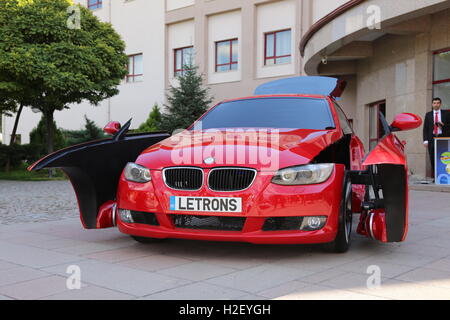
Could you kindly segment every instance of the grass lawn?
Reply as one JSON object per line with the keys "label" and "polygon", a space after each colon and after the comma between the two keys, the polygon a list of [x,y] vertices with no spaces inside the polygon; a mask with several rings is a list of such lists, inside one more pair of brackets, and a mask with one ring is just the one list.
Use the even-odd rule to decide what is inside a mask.
{"label": "grass lawn", "polygon": [[38,172],[31,172],[27,171],[25,166],[17,168],[12,169],[7,173],[0,169],[0,180],[4,180],[27,181],[44,181],[63,180],[67,179],[63,172],[57,169],[54,177],[49,179],[47,170],[42,170]]}

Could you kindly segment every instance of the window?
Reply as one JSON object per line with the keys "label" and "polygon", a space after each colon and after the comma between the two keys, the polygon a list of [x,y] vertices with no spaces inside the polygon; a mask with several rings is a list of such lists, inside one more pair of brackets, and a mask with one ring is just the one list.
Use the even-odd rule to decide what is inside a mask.
{"label": "window", "polygon": [[381,101],[383,102],[375,103],[369,106],[369,147],[372,151],[378,143],[385,134],[385,130],[383,124],[381,120],[380,113],[385,117],[386,115],[386,101]]}
{"label": "window", "polygon": [[129,61],[128,62],[128,74],[126,78],[127,83],[128,82],[138,82],[143,81],[143,54],[134,54],[136,55],[132,55],[128,56]]}
{"label": "window", "polygon": [[328,102],[324,99],[302,98],[254,98],[225,102],[212,109],[201,119],[202,129],[243,128],[266,128],[299,129],[324,130],[335,126]]}
{"label": "window", "polygon": [[88,0],[88,8],[92,10],[98,9],[102,8],[102,0]]}
{"label": "window", "polygon": [[238,39],[232,39],[228,40],[216,42],[216,54],[215,71],[220,72],[234,70],[238,70]]}
{"label": "window", "polygon": [[174,50],[174,73],[175,77],[182,75],[183,75],[186,70],[186,67],[192,66],[194,62],[193,55],[193,46],[188,47],[180,48]]}
{"label": "window", "polygon": [[340,122],[341,128],[343,131],[344,135],[353,134],[352,126],[343,111],[337,103],[334,103],[338,116]]}
{"label": "window", "polygon": [[450,107],[450,49],[440,50],[441,51],[434,52],[434,65],[433,88],[433,96],[442,98],[443,103],[443,109],[446,109]]}
{"label": "window", "polygon": [[273,32],[265,33],[265,45],[264,64],[266,65],[285,64],[291,62],[291,29]]}

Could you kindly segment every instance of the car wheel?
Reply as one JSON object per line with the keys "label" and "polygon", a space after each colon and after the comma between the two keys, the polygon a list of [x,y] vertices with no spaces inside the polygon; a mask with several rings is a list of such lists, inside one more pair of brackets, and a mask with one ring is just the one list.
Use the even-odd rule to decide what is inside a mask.
{"label": "car wheel", "polygon": [[347,252],[350,246],[351,241],[352,221],[353,214],[352,211],[352,185],[348,178],[345,178],[345,182],[344,186],[339,215],[339,219],[338,232],[334,242],[331,243],[331,248],[333,252],[339,253],[343,253]]}
{"label": "car wheel", "polygon": [[152,238],[144,237],[135,236],[131,236],[134,240],[140,243],[145,244],[147,244],[161,242],[165,239]]}

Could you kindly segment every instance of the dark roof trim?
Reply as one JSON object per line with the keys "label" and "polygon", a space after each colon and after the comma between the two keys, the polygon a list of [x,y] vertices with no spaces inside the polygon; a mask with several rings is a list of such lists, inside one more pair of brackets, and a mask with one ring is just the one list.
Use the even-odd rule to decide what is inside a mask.
{"label": "dark roof trim", "polygon": [[339,7],[319,20],[314,24],[310,28],[302,38],[300,44],[300,48],[301,56],[304,56],[306,46],[309,41],[314,35],[317,32],[323,27],[330,22],[347,11],[360,4],[366,0],[351,0]]}

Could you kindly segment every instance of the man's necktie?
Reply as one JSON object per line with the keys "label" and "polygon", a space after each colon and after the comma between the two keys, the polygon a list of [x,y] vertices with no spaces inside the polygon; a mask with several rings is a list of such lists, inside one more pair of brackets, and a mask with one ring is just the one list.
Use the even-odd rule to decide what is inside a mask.
{"label": "man's necktie", "polygon": [[437,124],[439,121],[438,113],[436,111],[435,114],[435,119],[434,123],[435,121],[434,130],[434,135],[437,136],[439,131],[439,128]]}

